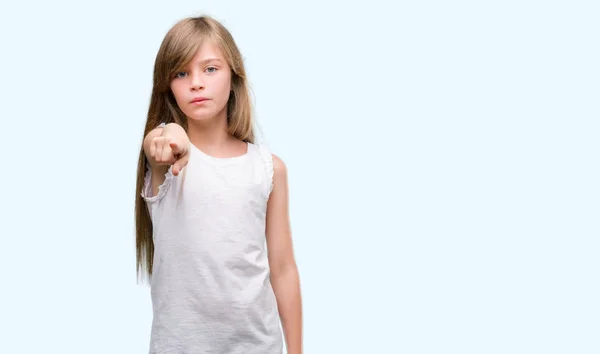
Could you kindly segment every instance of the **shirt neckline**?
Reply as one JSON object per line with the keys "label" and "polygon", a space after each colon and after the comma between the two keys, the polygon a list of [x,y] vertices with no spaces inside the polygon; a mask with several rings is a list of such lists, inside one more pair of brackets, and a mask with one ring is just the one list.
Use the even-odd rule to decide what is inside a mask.
{"label": "shirt neckline", "polygon": [[230,157],[216,157],[208,154],[204,152],[197,147],[192,143],[190,141],[191,149],[192,151],[197,153],[199,156],[205,160],[215,163],[225,164],[238,162],[246,159],[250,153],[251,143],[246,142],[247,148],[245,153],[241,155]]}

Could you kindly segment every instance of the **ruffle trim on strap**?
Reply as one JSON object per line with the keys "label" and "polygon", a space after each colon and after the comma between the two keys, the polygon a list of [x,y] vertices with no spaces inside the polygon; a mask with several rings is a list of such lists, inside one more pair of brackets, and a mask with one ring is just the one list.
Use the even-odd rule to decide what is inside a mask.
{"label": "ruffle trim on strap", "polygon": [[152,196],[152,185],[151,181],[152,171],[148,162],[146,165],[146,171],[144,181],[144,187],[141,194],[142,197],[146,202],[151,203],[155,202],[163,198],[166,194],[171,184],[172,180],[174,176],[172,172],[172,164],[168,169],[165,175],[165,180],[158,188],[158,193],[154,196]]}
{"label": "ruffle trim on strap", "polygon": [[268,187],[267,190],[267,198],[273,190],[274,182],[273,178],[274,176],[274,172],[273,159],[272,155],[268,149],[263,145],[259,145],[259,149],[261,158],[265,167],[267,178]]}

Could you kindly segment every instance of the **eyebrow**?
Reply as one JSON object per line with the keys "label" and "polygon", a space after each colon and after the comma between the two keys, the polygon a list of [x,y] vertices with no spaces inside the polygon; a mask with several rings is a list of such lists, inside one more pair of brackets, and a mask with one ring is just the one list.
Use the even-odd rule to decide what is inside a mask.
{"label": "eyebrow", "polygon": [[206,58],[208,59],[201,60],[200,63],[205,64],[209,62],[214,61],[222,62],[223,61],[217,58]]}

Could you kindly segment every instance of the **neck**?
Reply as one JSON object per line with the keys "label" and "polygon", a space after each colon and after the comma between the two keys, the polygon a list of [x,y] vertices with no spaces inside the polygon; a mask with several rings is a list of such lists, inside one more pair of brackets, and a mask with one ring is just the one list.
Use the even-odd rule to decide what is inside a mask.
{"label": "neck", "polygon": [[218,149],[222,147],[232,139],[228,132],[228,127],[226,115],[226,110],[224,110],[216,116],[212,118],[200,121],[194,120],[188,118],[188,136],[192,144],[199,148],[204,148],[209,150]]}

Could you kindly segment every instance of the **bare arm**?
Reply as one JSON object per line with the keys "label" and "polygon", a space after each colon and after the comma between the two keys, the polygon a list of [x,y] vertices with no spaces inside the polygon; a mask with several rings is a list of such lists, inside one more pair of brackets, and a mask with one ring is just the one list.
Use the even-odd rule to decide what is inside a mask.
{"label": "bare arm", "polygon": [[270,196],[267,208],[266,236],[271,274],[271,281],[276,298],[284,332],[288,354],[301,354],[303,349],[302,342],[302,308],[299,275],[294,256],[289,217],[287,172],[285,164],[277,156],[273,156],[274,170],[274,186]]}
{"label": "bare arm", "polygon": [[152,175],[152,195],[158,194],[158,188],[165,180],[165,175],[170,165],[173,165],[173,174],[177,175],[186,164],[189,158],[189,140],[186,132],[181,126],[175,123],[170,123],[163,127],[156,128],[149,132],[144,139],[143,146],[145,155],[151,167]]}

